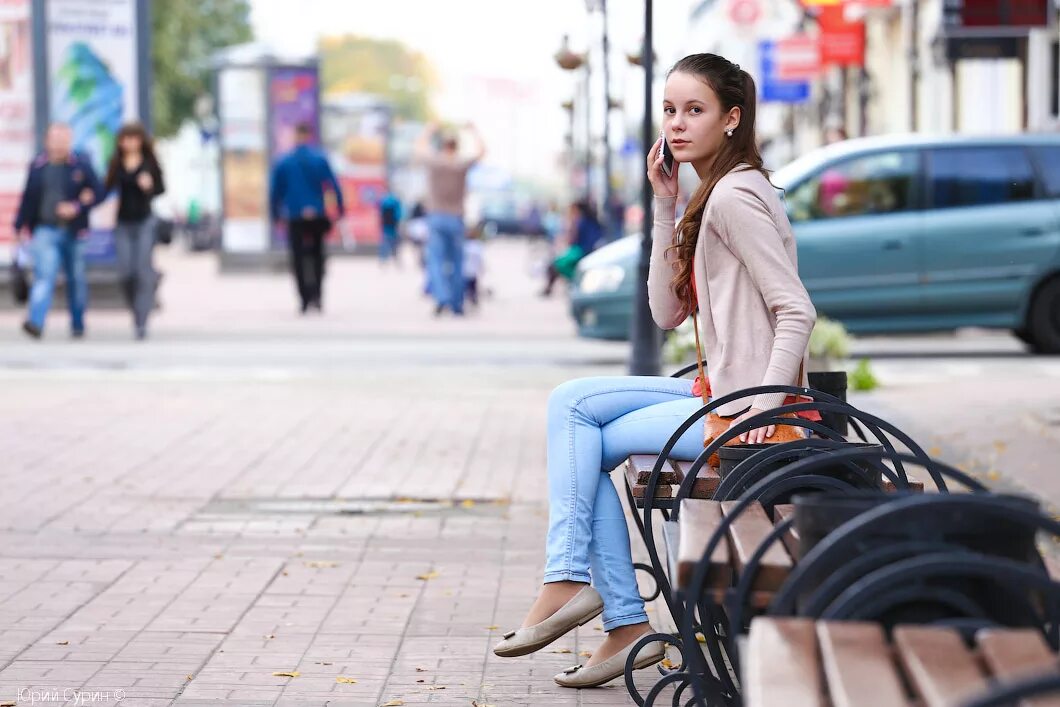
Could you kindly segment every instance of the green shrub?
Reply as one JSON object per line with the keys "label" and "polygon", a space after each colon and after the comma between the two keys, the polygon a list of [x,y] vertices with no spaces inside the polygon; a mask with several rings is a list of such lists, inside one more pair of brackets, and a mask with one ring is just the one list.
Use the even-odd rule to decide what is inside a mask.
{"label": "green shrub", "polygon": [[870,391],[879,387],[879,381],[871,370],[869,359],[861,359],[848,377],[848,384],[851,389],[857,391]]}

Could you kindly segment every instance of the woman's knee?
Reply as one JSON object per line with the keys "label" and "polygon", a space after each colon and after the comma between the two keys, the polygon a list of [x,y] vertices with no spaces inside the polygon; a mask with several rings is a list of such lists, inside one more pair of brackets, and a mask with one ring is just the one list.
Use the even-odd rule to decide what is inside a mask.
{"label": "woman's knee", "polygon": [[575,407],[583,400],[594,392],[599,390],[605,378],[601,377],[587,377],[568,380],[554,388],[549,398],[548,405],[549,415],[563,413]]}

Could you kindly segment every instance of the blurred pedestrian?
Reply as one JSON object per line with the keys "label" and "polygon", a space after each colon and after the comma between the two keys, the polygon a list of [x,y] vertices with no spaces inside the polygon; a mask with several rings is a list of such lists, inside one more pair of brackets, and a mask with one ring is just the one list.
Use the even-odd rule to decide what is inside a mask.
{"label": "blurred pedestrian", "polygon": [[72,131],[68,125],[57,123],[49,126],[45,138],[45,151],[31,162],[14,226],[17,242],[32,237],[31,249],[34,268],[33,284],[29,296],[28,316],[22,328],[30,336],[37,339],[41,337],[61,264],[65,275],[67,299],[71,317],[71,331],[74,338],[82,338],[85,331],[84,315],[88,297],[84,244],[87,233],[89,211],[103,199],[103,188],[89,158],[72,150]]}
{"label": "blurred pedestrian", "polygon": [[313,129],[307,123],[297,125],[295,132],[296,147],[280,159],[272,170],[270,188],[270,210],[273,221],[286,221],[292,268],[297,286],[303,315],[312,307],[322,311],[322,295],[325,272],[325,238],[332,225],[324,208],[325,190],[330,189],[337,203],[339,220],[345,215],[341,189],[325,154],[313,144]]}
{"label": "blurred pedestrian", "polygon": [[480,285],[480,279],[485,270],[484,253],[484,244],[482,240],[482,234],[480,229],[472,229],[468,234],[464,247],[463,274],[465,281],[466,298],[476,309],[479,305]]}
{"label": "blurred pedestrian", "polygon": [[400,264],[398,251],[400,242],[399,231],[399,226],[402,215],[402,206],[400,201],[392,191],[388,190],[379,203],[382,231],[382,239],[380,245],[380,261],[384,263],[392,258],[396,263]]}
{"label": "blurred pedestrian", "polygon": [[573,278],[578,262],[596,248],[603,235],[603,229],[592,205],[586,198],[571,205],[570,226],[570,234],[566,250],[553,260],[548,269],[546,286],[541,295],[545,297],[550,296],[557,280],[562,277],[569,281]]}
{"label": "blurred pedestrian", "polygon": [[116,147],[110,161],[104,184],[107,191],[117,190],[118,200],[117,226],[115,232],[115,245],[123,293],[133,315],[135,337],[141,340],[146,338],[148,317],[154,305],[154,298],[158,277],[153,264],[153,253],[158,222],[152,213],[152,200],[165,191],[162,171],[153,147],[153,141],[142,124],[135,122],[124,125],[116,136]]}
{"label": "blurred pedestrian", "polygon": [[[440,134],[437,123],[430,123],[420,138],[415,149],[416,159],[427,168],[428,191],[427,210],[429,237],[426,250],[429,290],[435,301],[435,314],[440,315],[447,307],[457,316],[462,316],[465,287],[463,272],[463,248],[465,235],[464,208],[467,174],[471,167],[485,156],[485,146],[479,133],[472,123],[466,125],[476,142],[474,157],[466,158],[459,155],[459,141],[455,132]],[[440,149],[432,149],[430,140],[440,138]]]}

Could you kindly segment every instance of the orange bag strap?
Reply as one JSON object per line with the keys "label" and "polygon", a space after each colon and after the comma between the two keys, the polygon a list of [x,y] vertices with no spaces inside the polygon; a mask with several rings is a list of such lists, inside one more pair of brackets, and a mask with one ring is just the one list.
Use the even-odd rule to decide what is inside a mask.
{"label": "orange bag strap", "polygon": [[[698,304],[693,293],[691,314],[695,338],[697,358],[697,369],[699,378],[701,382],[700,387],[702,401],[704,405],[709,404],[709,397],[707,393],[707,379],[705,374],[702,347],[697,315]],[[801,362],[795,383],[795,387],[803,387],[802,382],[805,376],[805,361]]]}

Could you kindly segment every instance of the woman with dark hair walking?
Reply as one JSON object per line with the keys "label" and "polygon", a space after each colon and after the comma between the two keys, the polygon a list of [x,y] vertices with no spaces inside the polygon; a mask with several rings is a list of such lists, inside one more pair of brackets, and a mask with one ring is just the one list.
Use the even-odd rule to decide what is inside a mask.
{"label": "woman with dark hair walking", "polygon": [[151,208],[152,199],[165,191],[161,168],[154,151],[153,140],[140,123],[130,123],[123,126],[116,137],[116,146],[109,163],[105,184],[107,190],[117,190],[118,200],[117,226],[115,232],[115,245],[123,292],[133,315],[136,339],[146,339],[148,317],[153,307],[157,276],[153,263],[156,223]]}
{"label": "woman with dark hair walking", "polygon": [[[572,380],[557,387],[548,403],[547,456],[550,508],[543,586],[521,627],[508,633],[494,650],[501,657],[531,654],[601,613],[607,638],[586,662],[554,677],[565,687],[593,687],[621,676],[632,645],[651,629],[636,583],[624,511],[609,472],[631,453],[658,453],[673,431],[711,395],[722,396],[753,386],[805,383],[802,368],[816,314],[797,272],[795,241],[782,204],[767,176],[755,141],[755,83],[750,75],[728,60],[714,54],[696,54],[678,61],[667,77],[662,105],[664,133],[647,155],[648,177],[655,192],[653,241],[648,282],[650,307],[656,324],[672,330],[697,310],[711,378],[692,381],[660,377],[601,377]],[[661,167],[664,136],[678,161],[691,164],[701,180],[679,224],[675,224],[678,169],[668,177]],[[784,403],[784,394],[755,396],[745,412],[746,401],[737,401],[716,411],[738,422]],[[672,454],[691,459],[703,450],[704,433],[702,421],[681,437]],[[654,642],[639,653],[635,667],[643,668],[663,659],[663,644]],[[774,435],[774,427],[753,429],[741,437],[745,442],[761,442]]]}

